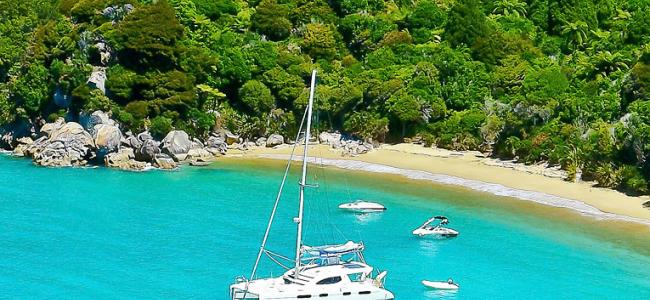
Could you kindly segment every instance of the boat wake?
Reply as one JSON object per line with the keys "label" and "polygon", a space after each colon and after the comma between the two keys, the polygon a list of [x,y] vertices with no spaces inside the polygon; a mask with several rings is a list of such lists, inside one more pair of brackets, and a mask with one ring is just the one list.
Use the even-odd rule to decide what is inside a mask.
{"label": "boat wake", "polygon": [[[308,162],[312,163],[326,165],[351,170],[398,175],[404,176],[411,179],[425,180],[437,183],[462,186],[474,190],[488,193],[499,196],[513,197],[522,200],[530,201],[551,206],[570,209],[578,212],[583,215],[594,217],[603,220],[619,220],[644,224],[650,226],[650,220],[604,212],[596,208],[581,201],[561,197],[545,193],[512,188],[499,184],[485,182],[476,180],[466,179],[450,175],[438,174],[417,170],[403,169],[390,166],[353,160],[318,158],[310,157]],[[273,159],[288,159],[289,155],[273,154],[260,154],[259,157]]]}

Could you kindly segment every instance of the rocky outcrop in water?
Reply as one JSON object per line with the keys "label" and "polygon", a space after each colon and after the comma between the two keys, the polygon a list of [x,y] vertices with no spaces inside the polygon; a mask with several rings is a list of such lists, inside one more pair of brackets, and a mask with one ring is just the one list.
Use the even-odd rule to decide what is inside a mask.
{"label": "rocky outcrop in water", "polygon": [[106,166],[120,169],[125,170],[140,171],[145,169],[151,166],[151,164],[135,160],[135,156],[134,152],[132,148],[124,148],[115,153],[110,153],[104,157],[104,162]]}
{"label": "rocky outcrop in water", "polygon": [[154,167],[165,170],[172,170],[177,168],[178,166],[177,162],[170,156],[166,154],[162,153],[164,154],[159,154],[154,157],[153,162]]}
{"label": "rocky outcrop in water", "polygon": [[35,148],[33,159],[36,164],[44,166],[52,166],[56,167],[71,166],[85,166],[94,156],[95,145],[92,137],[80,124],[73,122],[66,123],[60,118],[56,123],[45,124],[50,126],[43,126],[46,131],[42,131],[45,135],[38,140],[31,144],[31,148]]}
{"label": "rocky outcrop in water", "polygon": [[92,163],[102,163],[106,166],[126,170],[143,170],[153,167],[164,169],[177,169],[180,164],[205,165],[213,161],[217,156],[224,155],[228,148],[228,141],[240,141],[239,137],[227,131],[214,132],[204,142],[196,138],[191,138],[185,131],[175,130],[168,133],[162,141],[157,141],[147,130],[136,135],[131,132],[123,134],[117,122],[110,118],[110,114],[100,111],[79,114],[79,123],[65,121],[62,117],[51,123],[44,123],[37,132],[29,122],[12,124],[0,127],[1,146],[8,150],[13,150],[14,155],[31,157],[37,165],[58,167],[71,166],[82,166]]}

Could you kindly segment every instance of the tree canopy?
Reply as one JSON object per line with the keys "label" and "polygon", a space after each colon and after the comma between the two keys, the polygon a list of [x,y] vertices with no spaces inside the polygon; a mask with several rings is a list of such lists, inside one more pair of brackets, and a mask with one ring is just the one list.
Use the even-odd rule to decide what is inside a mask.
{"label": "tree canopy", "polygon": [[[25,120],[36,123],[62,116],[75,121],[80,112],[100,109],[108,111],[127,129],[138,131],[148,129],[158,137],[173,129],[184,129],[194,136],[206,136],[217,124],[248,138],[270,133],[293,134],[308,95],[307,86],[312,68],[319,70],[316,122],[320,130],[339,130],[362,139],[396,142],[408,139],[450,148],[480,150],[496,156],[532,163],[544,161],[599,184],[633,193],[647,193],[650,171],[650,3],[646,1],[614,0],[572,0],[568,1],[514,0],[485,1],[477,0],[347,0],[343,1],[305,0],[106,0],[12,1],[0,0],[0,125]],[[94,80],[105,74],[105,90],[100,90]]]}

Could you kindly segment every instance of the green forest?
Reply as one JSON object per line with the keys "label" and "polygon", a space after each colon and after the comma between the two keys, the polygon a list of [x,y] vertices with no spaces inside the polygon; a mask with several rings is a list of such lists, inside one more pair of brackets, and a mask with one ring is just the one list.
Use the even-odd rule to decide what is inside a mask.
{"label": "green forest", "polygon": [[[159,138],[172,129],[182,129],[196,137],[205,137],[217,125],[250,139],[275,133],[294,136],[308,97],[308,82],[312,68],[319,71],[316,122],[319,130],[338,130],[360,139],[383,142],[420,141],[428,145],[460,150],[478,150],[496,157],[530,163],[547,161],[568,171],[570,181],[578,177],[633,194],[648,194],[650,167],[650,0],[390,0],[269,0],[253,1],[233,0],[0,0],[0,125],[28,120],[35,124],[63,117],[73,121],[81,112],[108,110],[124,129],[139,132],[146,129]],[[90,75],[100,68],[106,75],[104,91],[86,83]]]}

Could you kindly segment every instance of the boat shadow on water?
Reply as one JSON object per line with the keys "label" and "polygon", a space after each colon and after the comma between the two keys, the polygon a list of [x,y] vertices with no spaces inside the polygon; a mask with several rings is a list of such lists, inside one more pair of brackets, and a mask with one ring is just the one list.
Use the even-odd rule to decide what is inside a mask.
{"label": "boat shadow on water", "polygon": [[360,225],[364,225],[377,221],[381,219],[381,214],[377,213],[359,213],[354,215],[355,222]]}
{"label": "boat shadow on water", "polygon": [[457,299],[459,290],[432,290],[426,289],[423,294],[426,300],[427,299]]}

